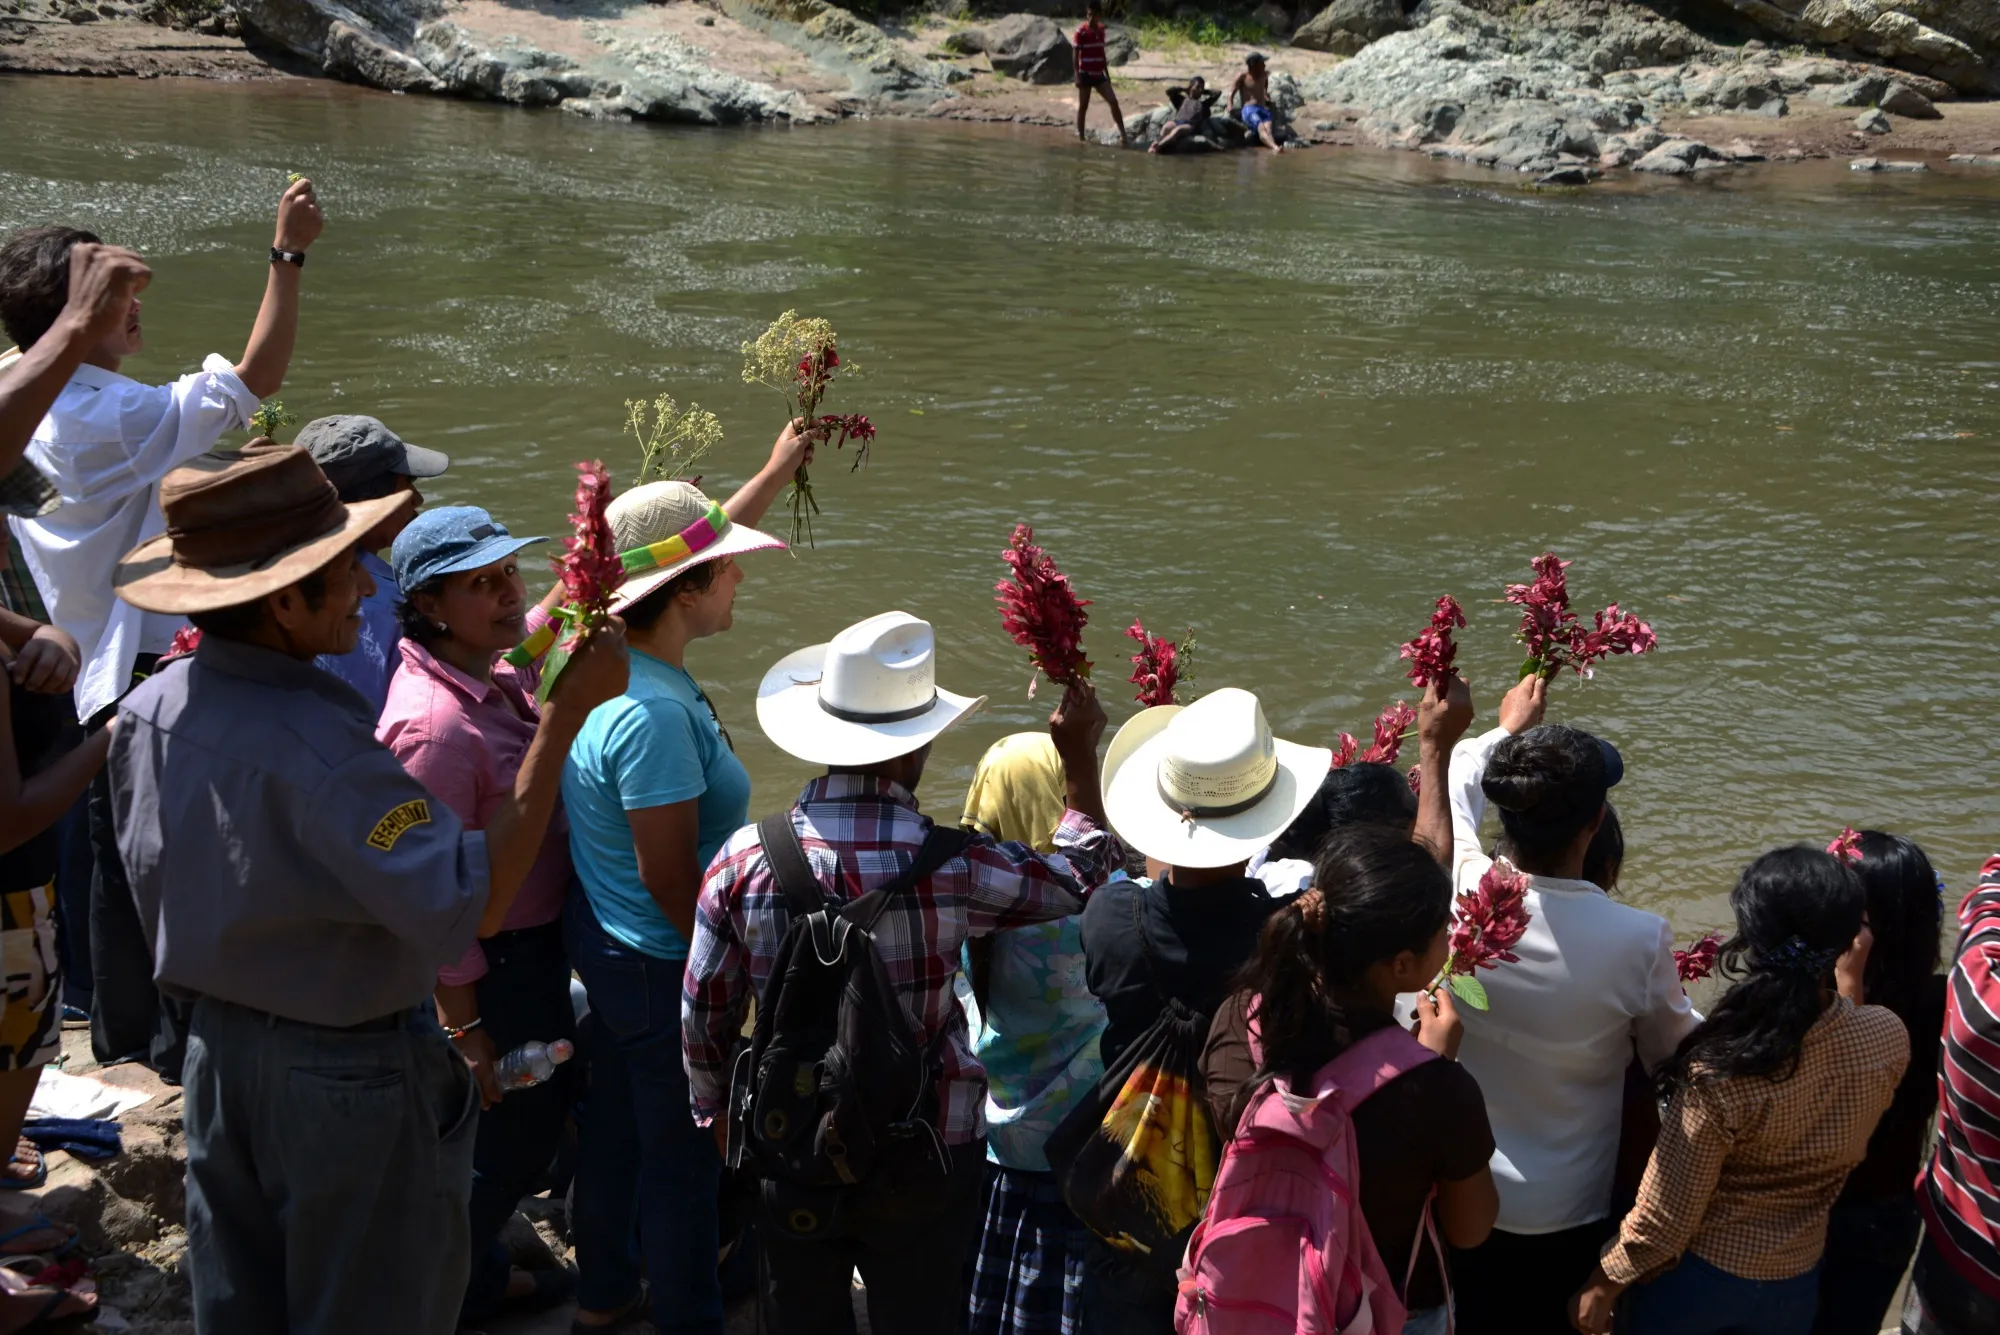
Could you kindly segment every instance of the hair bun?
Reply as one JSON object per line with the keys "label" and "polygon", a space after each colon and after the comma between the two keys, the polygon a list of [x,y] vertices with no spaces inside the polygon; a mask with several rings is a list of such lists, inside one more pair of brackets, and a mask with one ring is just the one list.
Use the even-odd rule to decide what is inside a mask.
{"label": "hair bun", "polygon": [[1550,795],[1551,786],[1545,773],[1526,769],[1512,769],[1500,764],[1491,764],[1482,777],[1481,786],[1486,796],[1495,806],[1510,812],[1524,812],[1542,804]]}

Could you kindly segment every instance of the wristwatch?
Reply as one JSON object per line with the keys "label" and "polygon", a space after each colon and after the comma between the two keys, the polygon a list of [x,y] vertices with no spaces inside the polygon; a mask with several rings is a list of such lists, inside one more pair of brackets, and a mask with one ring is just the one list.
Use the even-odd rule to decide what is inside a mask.
{"label": "wristwatch", "polygon": [[302,268],[306,261],[306,254],[302,251],[290,251],[282,249],[274,245],[270,250],[270,262],[274,264],[281,263],[289,263]]}

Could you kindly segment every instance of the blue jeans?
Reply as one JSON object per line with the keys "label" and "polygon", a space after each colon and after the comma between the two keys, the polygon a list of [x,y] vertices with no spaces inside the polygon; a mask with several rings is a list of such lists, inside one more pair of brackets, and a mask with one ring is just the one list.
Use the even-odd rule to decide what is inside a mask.
{"label": "blue jeans", "polygon": [[186,1213],[195,1328],[204,1335],[452,1335],[468,1271],[467,1205],[480,1098],[468,1069],[437,1024],[430,1002],[376,1026],[339,1031],[285,1021],[211,998],[193,1004],[184,1071],[184,1119],[187,1147]]}
{"label": "blue jeans", "polygon": [[1401,1329],[1401,1335],[1446,1335],[1451,1328],[1451,1308],[1444,1303],[1430,1308],[1409,1312]]}
{"label": "blue jeans", "polygon": [[1821,1273],[1818,1314],[1814,1328],[1815,1335],[1877,1335],[1891,1320],[1888,1310],[1918,1241],[1921,1224],[1913,1193],[1880,1201],[1836,1204],[1831,1211]]}
{"label": "blue jeans", "polygon": [[1684,1253],[1677,1265],[1655,1280],[1628,1290],[1618,1303],[1618,1335],[1810,1335],[1818,1302],[1819,1266],[1793,1278],[1779,1281],[1754,1281],[1732,1275],[1690,1253]]}
{"label": "blue jeans", "polygon": [[1961,1276],[1939,1250],[1927,1232],[1916,1258],[1910,1294],[1902,1314],[1903,1335],[1987,1335],[2000,1328],[2000,1303]]}
{"label": "blue jeans", "polygon": [[[551,1167],[572,1101],[576,1063],[559,1065],[553,1078],[542,1084],[507,1093],[498,1105],[479,1114],[469,1215],[473,1264],[460,1320],[467,1325],[496,1313],[504,1299],[511,1264],[500,1234],[521,1200]],[[530,1040],[575,1039],[576,1029],[568,988],[570,970],[559,921],[542,926],[502,932],[482,942],[489,972],[475,983],[481,1022],[500,1056]]]}
{"label": "blue jeans", "polygon": [[673,1335],[723,1335],[723,1304],[717,1265],[720,1243],[717,1207],[722,1162],[710,1132],[694,1125],[681,1042],[681,984],[685,961],[664,960],[633,950],[606,934],[583,893],[572,894],[564,911],[571,958],[587,990],[592,1022],[588,1027],[590,1082],[582,1109],[572,1222],[579,1268],[578,1304],[593,1311],[613,1310],[632,1300],[643,1272],[651,1281],[654,1325]]}

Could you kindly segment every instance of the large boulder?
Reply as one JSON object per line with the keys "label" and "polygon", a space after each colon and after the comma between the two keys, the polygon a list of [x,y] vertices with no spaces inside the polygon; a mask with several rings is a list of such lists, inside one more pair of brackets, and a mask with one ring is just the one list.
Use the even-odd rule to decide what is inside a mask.
{"label": "large boulder", "polygon": [[1881,110],[1911,119],[1941,119],[1941,115],[1929,97],[1903,83],[1899,82],[1890,85],[1884,92],[1878,104]]}
{"label": "large boulder", "polygon": [[1356,54],[1370,43],[1407,27],[1401,0],[1336,0],[1293,33],[1291,44],[1298,47],[1347,55]]}
{"label": "large boulder", "polygon": [[1730,8],[1761,30],[1790,42],[1847,46],[1896,67],[1937,78],[1964,92],[2000,92],[2000,0],[1713,0]]}
{"label": "large boulder", "polygon": [[1044,16],[1018,13],[1009,15],[986,27],[982,36],[982,45],[996,72],[1039,84],[1059,84],[1071,81],[1074,76],[1074,52],[1068,40],[1052,20]]}

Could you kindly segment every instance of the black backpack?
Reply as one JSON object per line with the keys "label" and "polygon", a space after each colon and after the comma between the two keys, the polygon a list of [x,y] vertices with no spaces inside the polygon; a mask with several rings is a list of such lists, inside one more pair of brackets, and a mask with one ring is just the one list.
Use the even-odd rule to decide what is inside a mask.
{"label": "black backpack", "polygon": [[943,1032],[928,1044],[898,998],[872,938],[872,928],[895,896],[911,891],[964,849],[971,837],[967,831],[933,826],[907,871],[849,903],[834,902],[814,874],[788,810],[759,822],[762,847],[792,915],[757,1010],[750,1045],[738,1053],[732,1075],[730,1165],[750,1164],[761,1178],[764,1223],[800,1240],[828,1236],[842,1219],[855,1213],[924,1216],[941,1197],[949,1160],[935,1127]]}

